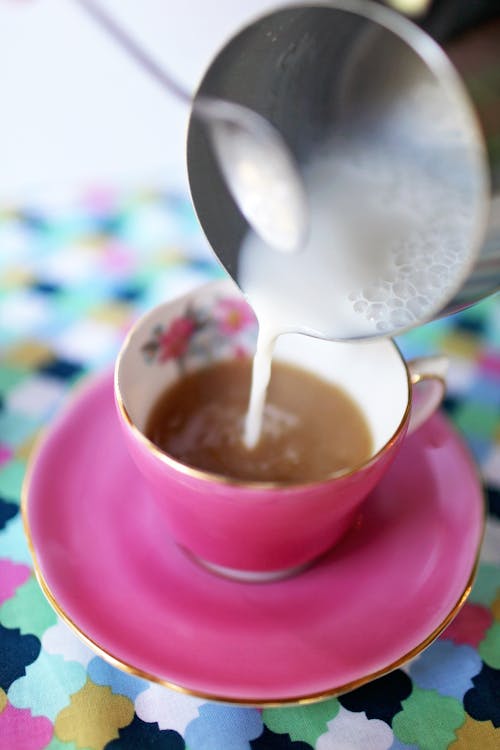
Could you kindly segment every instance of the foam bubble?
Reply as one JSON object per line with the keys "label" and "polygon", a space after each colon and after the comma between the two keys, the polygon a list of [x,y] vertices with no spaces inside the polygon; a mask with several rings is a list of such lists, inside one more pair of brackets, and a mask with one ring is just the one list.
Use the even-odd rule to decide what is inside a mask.
{"label": "foam bubble", "polygon": [[376,323],[376,330],[381,333],[386,333],[390,331],[391,327],[390,323],[386,320],[381,320]]}
{"label": "foam bubble", "polygon": [[406,305],[407,310],[411,313],[417,318],[424,314],[428,304],[428,300],[423,297],[417,297],[408,301]]}
{"label": "foam bubble", "polygon": [[378,321],[382,319],[386,311],[385,305],[378,303],[372,303],[368,308],[366,314],[368,319],[371,320]]}
{"label": "foam bubble", "polygon": [[390,314],[389,319],[392,326],[397,327],[403,327],[410,324],[415,318],[409,311],[402,308],[403,309],[393,310]]}
{"label": "foam bubble", "polygon": [[448,270],[446,266],[441,264],[433,264],[435,265],[431,266],[431,271],[437,274],[441,275],[446,276],[448,272]]}
{"label": "foam bubble", "polygon": [[368,303],[364,300],[357,300],[353,306],[353,308],[356,312],[361,313],[365,312],[368,308]]}
{"label": "foam bubble", "polygon": [[[412,273],[412,266],[408,264],[399,268],[399,273],[400,277],[409,277]],[[398,279],[398,278],[394,279],[397,283]]]}
{"label": "foam bubble", "polygon": [[403,280],[395,283],[393,289],[395,295],[403,299],[413,296],[417,292],[414,286],[408,282]]}
{"label": "foam bubble", "polygon": [[365,299],[371,302],[381,302],[385,300],[388,296],[390,289],[390,285],[382,286],[382,283],[377,285],[373,285],[363,290],[363,295]]}
{"label": "foam bubble", "polygon": [[400,298],[394,297],[388,299],[387,304],[388,308],[391,309],[399,308],[404,306],[404,303]]}

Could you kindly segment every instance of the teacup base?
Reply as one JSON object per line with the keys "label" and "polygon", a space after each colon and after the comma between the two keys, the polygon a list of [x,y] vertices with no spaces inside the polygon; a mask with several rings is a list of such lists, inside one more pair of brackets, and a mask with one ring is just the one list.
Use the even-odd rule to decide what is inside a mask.
{"label": "teacup base", "polygon": [[283,569],[270,571],[254,571],[230,568],[206,560],[196,555],[185,547],[181,547],[185,554],[202,567],[211,572],[217,575],[233,580],[241,581],[247,583],[261,583],[272,582],[282,580],[299,574],[313,565],[316,560],[308,561],[299,565]]}

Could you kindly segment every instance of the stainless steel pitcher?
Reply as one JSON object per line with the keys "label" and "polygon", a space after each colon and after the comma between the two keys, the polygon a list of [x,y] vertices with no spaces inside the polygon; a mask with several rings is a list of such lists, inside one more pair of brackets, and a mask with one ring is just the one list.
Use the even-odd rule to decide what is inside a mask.
{"label": "stainless steel pitcher", "polygon": [[[455,159],[452,147],[446,157],[452,173],[458,164],[473,164],[470,196],[476,212],[476,227],[470,235],[473,262],[464,265],[460,286],[429,318],[461,310],[500,289],[500,3],[495,0],[438,0],[420,3],[422,13],[412,17],[412,23],[385,4],[361,0],[315,1],[277,7],[240,30],[217,55],[202,80],[196,96],[208,95],[232,100],[259,112],[281,132],[301,168],[338,134],[348,137],[356,129],[359,142],[385,138],[392,122],[386,113],[419,84],[422,78],[434,73],[443,91],[443,100],[434,97],[437,110],[457,112],[457,129],[462,128]],[[241,246],[249,227],[227,190],[203,127],[192,118],[188,130],[188,169],[193,203],[207,238],[224,266],[238,283]],[[406,130],[391,136],[406,159],[409,141],[419,143],[415,158],[426,158],[432,166],[434,143],[426,143],[426,124],[417,107],[415,120],[405,124]],[[448,147],[455,134],[449,122],[439,145]],[[415,8],[419,3],[394,0],[394,6]],[[464,178],[458,169],[452,180]],[[454,216],[442,217],[453,223]],[[417,317],[414,324],[426,321]]]}

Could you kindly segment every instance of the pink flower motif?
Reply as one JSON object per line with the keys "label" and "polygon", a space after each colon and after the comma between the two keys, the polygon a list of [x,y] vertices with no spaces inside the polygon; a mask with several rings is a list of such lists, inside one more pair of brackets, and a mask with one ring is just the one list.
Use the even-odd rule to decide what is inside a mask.
{"label": "pink flower motif", "polygon": [[497,377],[500,375],[500,356],[493,351],[487,351],[482,354],[479,361],[482,372],[490,376]]}
{"label": "pink flower motif", "polygon": [[457,644],[466,644],[477,648],[484,638],[486,633],[493,621],[493,614],[485,607],[478,604],[467,603],[441,636],[442,639],[448,639]]}
{"label": "pink flower motif", "polygon": [[11,458],[13,454],[11,449],[7,446],[2,444],[0,444],[0,465],[7,462]]}
{"label": "pink flower motif", "polygon": [[28,566],[11,562],[9,559],[0,560],[0,604],[12,597],[20,586],[27,581],[31,574],[31,570]]}
{"label": "pink flower motif", "polygon": [[104,215],[110,212],[116,207],[117,201],[115,193],[106,187],[96,186],[92,186],[83,197],[84,204],[91,214],[98,216]]}
{"label": "pink flower motif", "polygon": [[103,255],[103,264],[106,270],[108,269],[116,276],[123,276],[130,275],[135,265],[135,260],[131,249],[126,245],[115,240],[111,240],[105,244],[105,251]]}
{"label": "pink flower motif", "polygon": [[159,361],[164,362],[170,359],[180,357],[186,352],[190,338],[195,329],[195,321],[191,318],[186,316],[174,319],[167,330],[160,335],[159,340]]}
{"label": "pink flower motif", "polygon": [[44,716],[32,716],[29,709],[17,709],[8,703],[0,716],[0,750],[34,750],[43,750],[53,737],[53,726],[51,721]]}
{"label": "pink flower motif", "polygon": [[214,311],[215,318],[218,321],[219,329],[223,334],[230,335],[255,324],[255,317],[252,310],[244,300],[230,299],[220,299]]}

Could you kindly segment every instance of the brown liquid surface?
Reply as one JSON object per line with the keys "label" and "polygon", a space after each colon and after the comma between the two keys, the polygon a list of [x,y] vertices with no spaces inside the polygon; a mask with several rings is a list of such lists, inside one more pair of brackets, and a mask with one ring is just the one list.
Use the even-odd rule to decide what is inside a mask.
{"label": "brown liquid surface", "polygon": [[344,391],[299,368],[278,362],[273,362],[271,379],[267,395],[261,439],[254,449],[248,451],[242,440],[244,422],[248,406],[251,381],[251,360],[233,360],[216,364],[186,376],[162,394],[151,410],[145,432],[147,437],[164,451],[180,461],[193,467],[238,479],[260,481],[292,481],[301,482],[321,479],[336,471],[354,467],[368,458],[372,451],[372,439],[368,425],[360,409]]}

